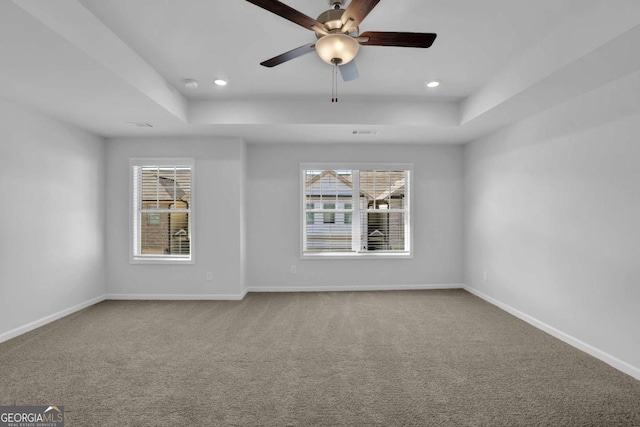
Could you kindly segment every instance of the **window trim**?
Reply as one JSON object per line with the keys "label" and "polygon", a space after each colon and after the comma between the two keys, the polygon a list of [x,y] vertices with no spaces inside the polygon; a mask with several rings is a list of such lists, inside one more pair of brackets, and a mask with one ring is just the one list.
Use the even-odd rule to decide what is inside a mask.
{"label": "window trim", "polygon": [[[300,183],[298,193],[299,219],[299,259],[306,259],[413,259],[414,255],[413,246],[413,195],[414,170],[412,163],[366,163],[356,162],[352,163],[344,162],[304,162],[299,164]],[[305,252],[306,207],[305,190],[305,170],[403,170],[409,172],[409,184],[406,188],[408,204],[406,211],[406,221],[405,226],[408,251],[394,253],[390,252],[375,253],[371,252],[325,252],[311,253]],[[359,221],[355,221],[360,211],[359,200],[352,200],[352,230],[359,229]]]}
{"label": "window trim", "polygon": [[[193,233],[194,217],[194,204],[195,162],[194,158],[175,157],[177,158],[130,158],[129,165],[129,213],[128,217],[129,227],[129,264],[154,264],[177,265],[188,265],[195,264],[195,233]],[[139,243],[135,241],[136,234],[134,228],[139,224],[141,220],[134,217],[139,214],[135,211],[137,203],[133,201],[136,193],[134,186],[134,166],[159,166],[182,167],[189,167],[191,171],[191,181],[190,186],[191,198],[189,204],[189,209],[190,251],[189,257],[183,257],[156,255],[136,255],[136,249]]]}

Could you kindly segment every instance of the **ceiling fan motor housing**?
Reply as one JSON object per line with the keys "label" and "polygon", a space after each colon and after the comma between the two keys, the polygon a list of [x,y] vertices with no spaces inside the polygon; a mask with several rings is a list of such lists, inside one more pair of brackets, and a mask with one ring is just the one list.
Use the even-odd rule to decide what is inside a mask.
{"label": "ceiling fan motor housing", "polygon": [[[345,11],[344,9],[331,9],[324,12],[318,16],[317,21],[323,24],[323,25],[329,33],[339,33],[343,26],[342,17]],[[350,28],[349,34],[357,36],[358,32],[358,27]],[[316,31],[316,36],[319,40],[324,35],[317,32]]]}

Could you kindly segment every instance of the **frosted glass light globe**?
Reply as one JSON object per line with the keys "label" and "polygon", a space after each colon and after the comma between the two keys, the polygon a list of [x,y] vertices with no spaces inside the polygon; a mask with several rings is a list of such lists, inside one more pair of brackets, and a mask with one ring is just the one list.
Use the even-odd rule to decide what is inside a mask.
{"label": "frosted glass light globe", "polygon": [[343,34],[328,34],[317,41],[315,45],[315,49],[322,60],[328,64],[334,64],[333,59],[339,59],[338,64],[341,65],[345,64],[353,60],[359,50],[360,45],[353,37]]}

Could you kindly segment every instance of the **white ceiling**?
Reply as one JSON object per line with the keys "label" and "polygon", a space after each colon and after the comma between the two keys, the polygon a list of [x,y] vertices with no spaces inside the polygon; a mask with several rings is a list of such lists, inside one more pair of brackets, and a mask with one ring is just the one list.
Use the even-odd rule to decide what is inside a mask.
{"label": "white ceiling", "polygon": [[[635,53],[640,39],[640,3],[636,0],[547,0],[525,1],[503,0],[382,0],[360,26],[360,31],[397,31],[434,32],[439,35],[431,49],[362,46],[356,60],[360,75],[357,81],[339,83],[340,103],[331,104],[331,68],[312,53],[270,69],[258,63],[316,39],[313,33],[243,0],[18,0],[0,2],[0,97],[22,104],[107,137],[134,135],[234,135],[251,142],[353,142],[464,143],[498,127],[523,118],[640,69],[640,61]],[[284,2],[314,18],[329,7],[326,0],[288,0]],[[198,90],[185,89],[183,81],[189,77],[201,81]],[[435,90],[425,90],[424,81],[438,78],[443,84]],[[229,79],[229,85],[221,89],[212,83],[217,76]],[[144,129],[132,127],[127,122],[149,122],[155,127]],[[351,135],[355,129],[380,131],[375,135]]]}

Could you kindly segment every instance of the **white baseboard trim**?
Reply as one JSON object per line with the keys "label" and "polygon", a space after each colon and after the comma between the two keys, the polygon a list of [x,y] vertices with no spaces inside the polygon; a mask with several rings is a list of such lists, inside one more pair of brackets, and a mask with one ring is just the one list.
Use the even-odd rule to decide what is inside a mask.
{"label": "white baseboard trim", "polygon": [[496,306],[528,323],[537,328],[586,353],[635,378],[640,380],[640,369],[576,338],[508,305],[471,287],[464,285],[463,289]]}
{"label": "white baseboard trim", "polygon": [[421,285],[362,285],[364,286],[352,285],[322,286],[266,286],[250,287],[246,290],[249,292],[314,292],[355,291],[378,291],[401,290],[427,290],[450,289],[461,289],[465,286],[462,284],[425,284]]}
{"label": "white baseboard trim", "polygon": [[246,289],[244,292],[237,294],[107,294],[105,297],[106,300],[242,300],[247,293]]}
{"label": "white baseboard trim", "polygon": [[9,331],[0,334],[0,343],[16,337],[23,334],[31,331],[47,324],[76,312],[105,300],[105,296],[102,295],[76,305],[53,314],[44,317]]}

